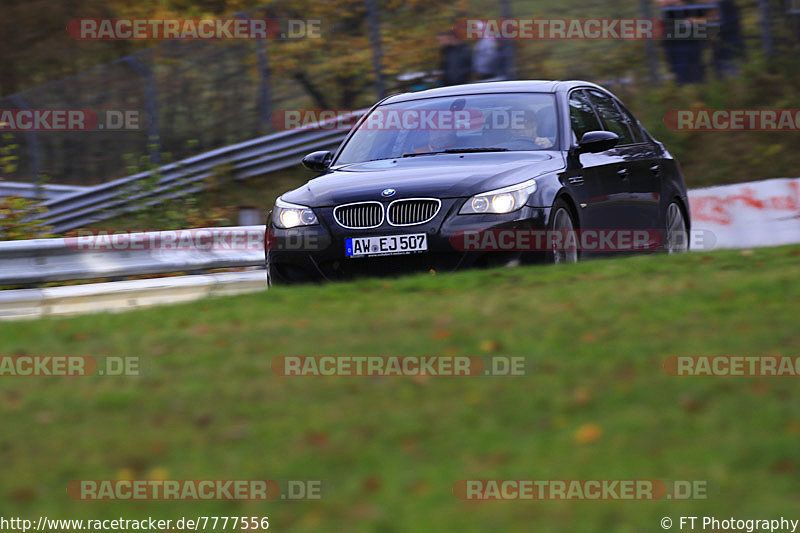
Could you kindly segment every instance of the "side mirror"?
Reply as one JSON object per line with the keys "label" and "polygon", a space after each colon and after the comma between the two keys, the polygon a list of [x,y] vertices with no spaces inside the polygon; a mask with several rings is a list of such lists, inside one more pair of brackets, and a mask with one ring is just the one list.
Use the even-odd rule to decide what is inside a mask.
{"label": "side mirror", "polygon": [[329,168],[333,155],[330,151],[317,151],[307,155],[301,160],[304,167],[316,172],[324,172]]}
{"label": "side mirror", "polygon": [[584,134],[581,139],[578,146],[577,153],[599,153],[610,149],[616,146],[619,141],[619,136],[613,132],[605,131],[591,131]]}

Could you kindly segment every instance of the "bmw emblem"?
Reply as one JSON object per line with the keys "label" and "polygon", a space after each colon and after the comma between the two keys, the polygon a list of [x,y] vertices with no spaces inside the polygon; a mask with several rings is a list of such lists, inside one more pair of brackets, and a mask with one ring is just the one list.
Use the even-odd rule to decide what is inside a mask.
{"label": "bmw emblem", "polygon": [[383,190],[381,194],[382,196],[387,198],[392,196],[396,194],[396,190],[392,188],[388,188]]}

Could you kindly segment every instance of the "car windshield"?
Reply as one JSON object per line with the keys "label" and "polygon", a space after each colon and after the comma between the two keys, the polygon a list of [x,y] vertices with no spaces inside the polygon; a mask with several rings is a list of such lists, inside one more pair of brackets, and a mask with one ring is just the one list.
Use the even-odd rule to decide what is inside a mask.
{"label": "car windshield", "polygon": [[337,159],[336,165],[349,164],[384,159],[453,153],[549,150],[558,149],[558,123],[556,119],[555,96],[549,93],[497,93],[433,98],[383,105],[376,108],[360,123]]}

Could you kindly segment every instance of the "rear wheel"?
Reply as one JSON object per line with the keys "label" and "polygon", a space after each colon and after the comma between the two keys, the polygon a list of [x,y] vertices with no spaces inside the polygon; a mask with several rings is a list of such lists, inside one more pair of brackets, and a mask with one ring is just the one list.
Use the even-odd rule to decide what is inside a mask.
{"label": "rear wheel", "polygon": [[665,222],[666,231],[665,232],[664,250],[669,254],[682,253],[689,250],[688,234],[682,208],[677,202],[673,201],[668,205],[666,213]]}
{"label": "rear wheel", "polygon": [[570,206],[564,200],[560,199],[553,204],[550,226],[551,234],[552,249],[549,253],[551,262],[556,264],[571,263],[577,263],[578,259],[578,252],[576,244],[576,239],[567,239],[567,236],[574,232],[576,226]]}

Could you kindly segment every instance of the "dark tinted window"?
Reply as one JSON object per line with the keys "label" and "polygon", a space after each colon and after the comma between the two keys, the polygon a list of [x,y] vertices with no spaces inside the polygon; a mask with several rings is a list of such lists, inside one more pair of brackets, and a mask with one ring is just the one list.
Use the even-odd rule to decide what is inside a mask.
{"label": "dark tinted window", "polygon": [[628,124],[628,120],[618,107],[610,96],[595,90],[587,90],[607,130],[617,134],[620,138],[619,145],[625,145],[634,143],[634,139]]}
{"label": "dark tinted window", "polygon": [[570,117],[572,129],[577,141],[581,139],[584,134],[590,131],[597,131],[603,129],[599,122],[591,104],[585,94],[581,91],[573,91],[570,96],[569,104],[570,110]]}
{"label": "dark tinted window", "polygon": [[640,126],[637,120],[623,107],[617,102],[619,108],[628,122],[633,135],[634,142],[639,143],[644,141],[644,135]]}

